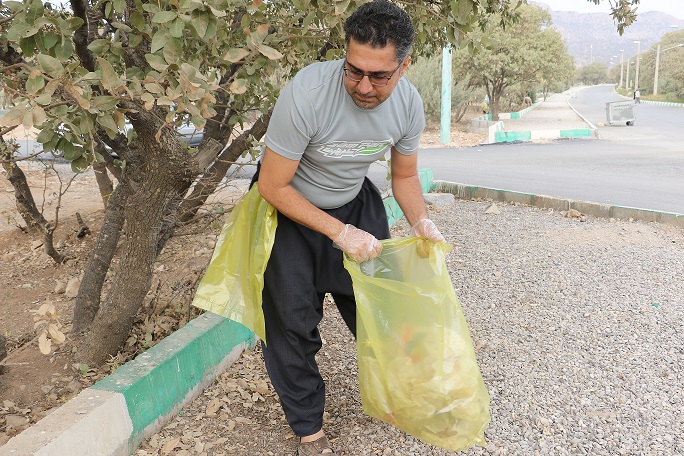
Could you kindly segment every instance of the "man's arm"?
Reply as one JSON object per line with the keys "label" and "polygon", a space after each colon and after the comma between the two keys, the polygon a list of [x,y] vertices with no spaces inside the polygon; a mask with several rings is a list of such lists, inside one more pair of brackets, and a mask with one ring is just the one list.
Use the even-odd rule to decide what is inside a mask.
{"label": "man's arm", "polygon": [[402,154],[392,147],[391,160],[391,170],[392,192],[399,205],[411,226],[413,226],[420,220],[424,218],[428,218],[427,209],[424,200],[417,168],[417,153],[410,155]]}
{"label": "man's arm", "polygon": [[323,234],[335,242],[340,249],[347,253],[357,262],[362,262],[379,255],[383,247],[375,237],[364,231],[343,223],[315,206],[289,184],[300,162],[286,158],[266,147],[261,166],[258,182],[258,188],[263,198],[276,208],[279,212],[296,222]]}
{"label": "man's arm", "polygon": [[299,161],[289,159],[277,154],[267,147],[261,165],[258,183],[258,189],[262,196],[280,212],[296,222],[323,234],[334,240],[338,236],[345,226],[342,222],[329,215],[312,204],[289,184],[299,164]]}
{"label": "man's arm", "polygon": [[417,153],[410,155],[405,155],[392,148],[391,160],[392,192],[413,230],[415,235],[429,239],[433,242],[440,242],[445,240],[433,222],[429,219],[417,169]]}

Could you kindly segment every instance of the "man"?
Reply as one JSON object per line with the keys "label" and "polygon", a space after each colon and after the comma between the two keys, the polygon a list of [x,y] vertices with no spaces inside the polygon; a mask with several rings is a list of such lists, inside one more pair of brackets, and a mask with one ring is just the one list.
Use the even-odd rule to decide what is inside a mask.
{"label": "man", "polygon": [[297,455],[334,454],[322,429],[325,396],[324,383],[315,361],[315,355],[322,345],[317,327],[322,318],[324,295],[330,292],[345,322],[355,336],[355,304],[351,280],[342,263],[343,251],[359,263],[378,256],[383,248],[378,239],[390,238],[386,213],[378,190],[365,176],[370,165],[391,150],[392,192],[416,234],[437,242],[445,240],[427,215],[417,172],[417,149],[425,121],[422,102],[416,90],[403,76],[410,61],[409,53],[414,37],[414,28],[406,12],[387,0],[375,0],[360,7],[345,22],[346,57],[340,60],[313,64],[301,70],[281,92],[265,137],[266,147],[254,179],[262,196],[278,210],[278,225],[274,246],[264,276],[263,307],[266,326],[266,339],[263,351],[266,367],[292,430],[300,439]]}

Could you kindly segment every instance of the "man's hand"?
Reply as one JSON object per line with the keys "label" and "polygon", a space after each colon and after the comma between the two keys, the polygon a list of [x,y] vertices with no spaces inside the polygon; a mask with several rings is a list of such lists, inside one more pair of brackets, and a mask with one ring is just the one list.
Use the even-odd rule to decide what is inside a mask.
{"label": "man's hand", "polygon": [[445,241],[445,239],[436,226],[433,221],[427,218],[423,218],[416,223],[412,228],[416,236],[428,239],[432,242],[436,243]]}
{"label": "man's hand", "polygon": [[355,261],[359,263],[369,260],[378,256],[382,250],[382,245],[374,236],[367,232],[359,229],[347,223],[343,229],[334,241],[333,245],[349,255]]}

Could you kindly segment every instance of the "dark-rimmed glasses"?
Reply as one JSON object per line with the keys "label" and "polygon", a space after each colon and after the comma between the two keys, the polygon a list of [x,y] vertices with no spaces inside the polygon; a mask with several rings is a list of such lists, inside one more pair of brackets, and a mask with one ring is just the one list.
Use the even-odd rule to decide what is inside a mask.
{"label": "dark-rimmed glasses", "polygon": [[355,82],[361,82],[364,77],[368,77],[370,83],[375,86],[386,86],[396,72],[401,66],[403,62],[402,61],[399,65],[389,76],[381,75],[375,72],[366,73],[354,67],[345,61],[345,65],[343,68],[344,75],[349,79]]}

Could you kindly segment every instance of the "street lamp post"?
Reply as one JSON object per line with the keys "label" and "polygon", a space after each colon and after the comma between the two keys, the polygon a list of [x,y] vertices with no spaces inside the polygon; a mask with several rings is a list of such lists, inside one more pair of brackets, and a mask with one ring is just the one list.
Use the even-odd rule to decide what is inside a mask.
{"label": "street lamp post", "polygon": [[621,54],[621,66],[620,81],[619,88],[623,88],[623,78],[624,60],[624,50],[620,50]]}
{"label": "street lamp post", "polygon": [[640,52],[640,41],[634,41],[638,46],[636,61],[636,71],[634,85],[634,91],[638,90],[639,86],[639,72]]}
{"label": "street lamp post", "polygon": [[675,48],[684,46],[684,42],[679,44],[662,50],[660,44],[658,44],[656,53],[655,70],[654,80],[653,95],[657,95],[658,91],[659,64],[660,58],[660,53]]}
{"label": "street lamp post", "polygon": [[630,68],[631,58],[628,58],[627,65],[626,77],[626,81],[625,88],[629,88],[630,74]]}

